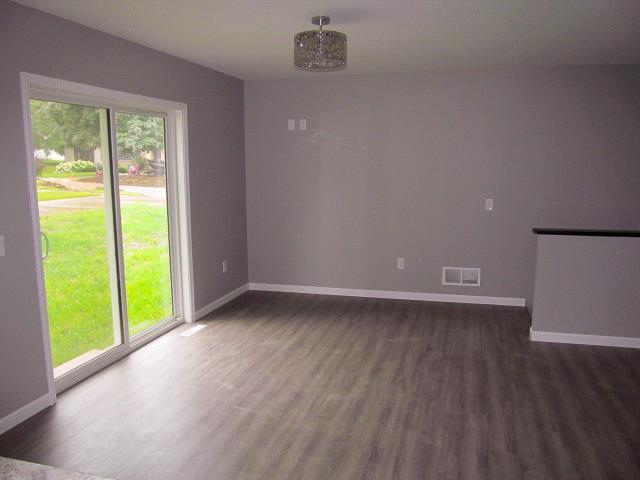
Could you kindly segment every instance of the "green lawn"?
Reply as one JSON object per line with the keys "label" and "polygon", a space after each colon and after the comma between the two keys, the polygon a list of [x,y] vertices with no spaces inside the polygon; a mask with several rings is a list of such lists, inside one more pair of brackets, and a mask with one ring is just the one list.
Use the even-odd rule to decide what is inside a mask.
{"label": "green lawn", "polygon": [[[114,344],[106,234],[105,214],[101,209],[43,215],[40,220],[42,231],[47,234],[50,242],[50,254],[44,261],[46,291],[54,367],[94,349],[100,350]],[[166,209],[161,206],[139,204],[122,206],[124,257],[130,336],[137,333],[170,315],[172,311]]]}
{"label": "green lawn", "polygon": [[38,188],[37,195],[38,193],[38,201],[58,200],[62,199],[84,197],[97,195],[96,193],[75,191],[71,190],[55,189],[44,189]]}

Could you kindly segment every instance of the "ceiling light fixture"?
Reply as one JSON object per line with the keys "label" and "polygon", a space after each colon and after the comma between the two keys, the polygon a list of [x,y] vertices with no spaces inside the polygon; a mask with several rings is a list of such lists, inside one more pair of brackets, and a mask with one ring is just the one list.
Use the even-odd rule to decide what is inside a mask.
{"label": "ceiling light fixture", "polygon": [[310,30],[297,33],[294,37],[294,64],[295,68],[306,71],[319,72],[338,71],[346,68],[347,38],[345,34],[337,31],[328,31],[323,30],[323,26],[330,24],[330,17],[326,16],[314,16],[311,20],[312,24],[319,26],[318,30]]}

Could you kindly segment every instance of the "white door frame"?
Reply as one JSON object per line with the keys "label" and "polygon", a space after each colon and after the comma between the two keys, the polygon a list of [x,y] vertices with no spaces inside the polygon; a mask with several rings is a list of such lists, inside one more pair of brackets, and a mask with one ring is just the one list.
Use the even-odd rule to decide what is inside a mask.
{"label": "white door frame", "polygon": [[[34,244],[34,262],[50,404],[55,404],[56,394],[105,367],[181,323],[195,321],[191,245],[187,130],[187,104],[113,90],[27,73],[20,72],[21,93],[29,194]],[[174,277],[174,306],[175,318],[161,323],[129,342],[128,332],[123,332],[123,344],[90,361],[78,373],[70,372],[54,381],[44,278],[44,271],[41,250],[40,227],[32,140],[30,98],[80,104],[110,109],[112,114],[114,110],[160,115],[166,119],[166,140],[167,158],[174,158],[175,162],[167,162],[168,213],[170,220],[170,240],[172,244],[172,268],[177,273]],[[114,169],[117,175],[117,166],[114,160]],[[112,155],[115,159],[115,150]]]}

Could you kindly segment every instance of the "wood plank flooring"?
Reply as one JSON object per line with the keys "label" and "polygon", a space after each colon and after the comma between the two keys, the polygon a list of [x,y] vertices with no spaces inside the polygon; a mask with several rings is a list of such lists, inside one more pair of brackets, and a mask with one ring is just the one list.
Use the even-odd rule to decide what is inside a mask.
{"label": "wood plank flooring", "polygon": [[172,480],[335,479],[343,480],[440,479],[640,479],[640,350],[538,343],[528,341],[529,317],[519,308],[255,292],[249,292],[208,318],[206,328],[191,337],[179,336],[188,326],[178,328],[60,396],[59,403],[0,437],[0,455],[118,479]]}

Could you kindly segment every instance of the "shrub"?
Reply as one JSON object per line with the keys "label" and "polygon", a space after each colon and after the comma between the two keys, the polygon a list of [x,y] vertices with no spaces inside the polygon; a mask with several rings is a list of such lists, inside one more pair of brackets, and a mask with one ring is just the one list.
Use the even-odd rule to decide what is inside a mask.
{"label": "shrub", "polygon": [[92,162],[80,160],[78,161],[62,162],[57,165],[55,170],[57,174],[68,174],[82,172],[94,172],[96,169],[96,165]]}
{"label": "shrub", "polygon": [[127,173],[128,171],[128,166],[126,165],[119,165],[118,168],[118,172],[121,173]]}

